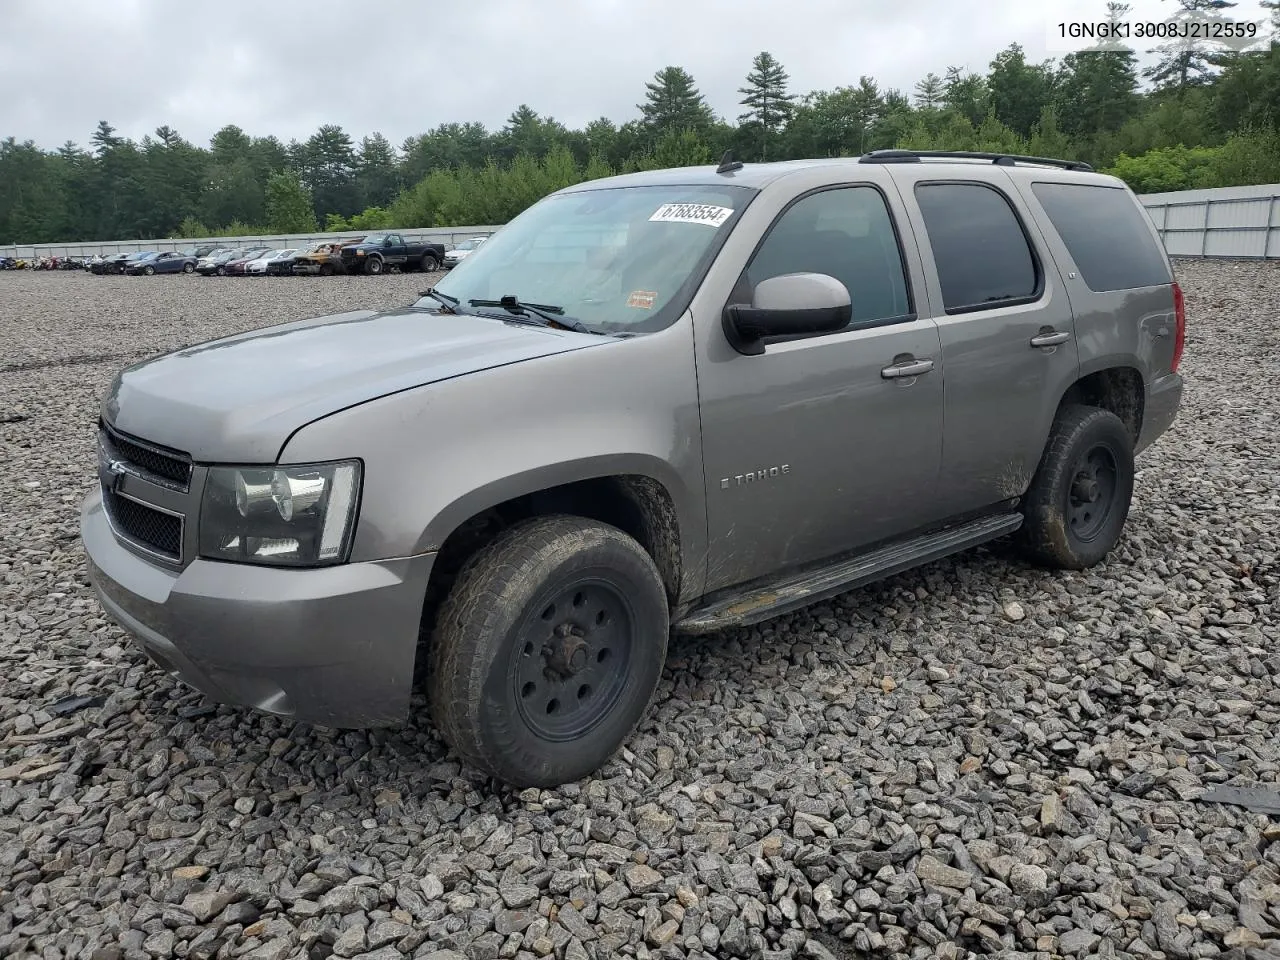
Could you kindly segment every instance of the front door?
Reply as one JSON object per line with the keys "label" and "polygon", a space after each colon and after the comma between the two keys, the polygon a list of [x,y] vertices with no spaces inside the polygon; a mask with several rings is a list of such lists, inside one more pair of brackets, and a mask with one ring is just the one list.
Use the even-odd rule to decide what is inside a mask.
{"label": "front door", "polygon": [[838,278],[850,290],[853,322],[835,333],[768,344],[763,355],[744,356],[719,343],[713,354],[700,353],[698,370],[710,544],[706,591],[741,583],[771,572],[831,556],[908,531],[931,513],[942,452],[944,369],[937,328],[931,319],[919,317],[903,251],[915,247],[911,235],[897,226],[903,222],[900,200],[871,185],[849,184],[801,195],[780,214],[750,259],[729,300],[749,304],[753,287],[767,278],[795,272],[817,272]]}
{"label": "front door", "polygon": [[963,179],[926,163],[894,165],[893,172],[905,200],[923,226],[919,236],[933,302],[941,305],[936,317],[947,374],[945,390],[946,426],[939,495],[948,516],[980,510],[1024,494],[1037,468],[1059,401],[1078,376],[1079,364],[1071,304],[1035,223],[1022,204],[1008,174],[996,164],[977,166]]}

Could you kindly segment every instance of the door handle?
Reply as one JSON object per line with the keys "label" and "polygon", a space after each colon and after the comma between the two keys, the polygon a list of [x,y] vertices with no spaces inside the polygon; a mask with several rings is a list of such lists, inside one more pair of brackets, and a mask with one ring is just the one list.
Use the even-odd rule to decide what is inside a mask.
{"label": "door handle", "polygon": [[1071,334],[1067,332],[1046,332],[1033,337],[1030,341],[1030,345],[1035,348],[1039,348],[1056,346],[1066,342],[1070,339]]}
{"label": "door handle", "polygon": [[921,360],[908,360],[883,368],[881,372],[882,377],[887,379],[915,377],[931,371],[935,364],[930,358]]}

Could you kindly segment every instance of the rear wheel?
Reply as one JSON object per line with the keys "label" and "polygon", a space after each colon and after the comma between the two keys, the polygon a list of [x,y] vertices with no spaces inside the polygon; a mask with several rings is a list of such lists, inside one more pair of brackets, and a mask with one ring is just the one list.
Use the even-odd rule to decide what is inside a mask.
{"label": "rear wheel", "polygon": [[438,270],[440,265],[439,261],[433,253],[426,253],[421,260],[421,268],[423,272],[434,272]]}
{"label": "rear wheel", "polygon": [[1133,441],[1124,423],[1111,411],[1075,404],[1062,409],[1055,420],[1046,449],[1023,506],[1024,522],[1016,537],[1023,552],[1032,561],[1050,568],[1082,570],[1101,562],[1120,539],[1129,512],[1134,484]]}
{"label": "rear wheel", "polygon": [[441,608],[431,645],[428,678],[429,707],[443,738],[463,759],[514,787],[550,787],[581,779],[598,769],[625,741],[648,708],[662,672],[669,631],[668,607],[662,580],[651,558],[635,540],[611,526],[575,517],[561,516],[530,520],[508,529],[468,561]]}

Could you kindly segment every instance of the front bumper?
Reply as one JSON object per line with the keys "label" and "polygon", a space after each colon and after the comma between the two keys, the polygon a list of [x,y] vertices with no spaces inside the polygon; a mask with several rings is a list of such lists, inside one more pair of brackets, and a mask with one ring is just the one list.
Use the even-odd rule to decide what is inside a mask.
{"label": "front bumper", "polygon": [[163,568],[140,557],[117,541],[104,514],[100,490],[94,490],[82,503],[81,530],[89,579],[107,613],[133,636],[140,649],[170,674],[221,703],[249,707],[309,723],[341,728],[387,726],[403,722],[408,714],[423,601],[435,554],[306,570],[277,569],[196,559],[180,571]]}
{"label": "front bumper", "polygon": [[1135,447],[1135,453],[1143,451],[1171,427],[1177,416],[1179,410],[1184,389],[1184,380],[1180,374],[1168,374],[1151,381],[1148,387],[1143,413],[1142,425],[1138,442]]}

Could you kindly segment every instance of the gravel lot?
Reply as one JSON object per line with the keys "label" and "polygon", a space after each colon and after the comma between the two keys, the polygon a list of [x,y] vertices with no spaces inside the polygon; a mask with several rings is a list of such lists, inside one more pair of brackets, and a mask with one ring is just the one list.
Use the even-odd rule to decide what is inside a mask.
{"label": "gravel lot", "polygon": [[[325,957],[697,957],[1025,956],[1256,957],[1280,955],[1280,347],[1280,264],[1179,264],[1189,306],[1186,407],[1174,430],[1143,459],[1128,536],[1107,565],[1082,575],[1051,575],[1019,565],[997,548],[958,557],[753,629],[675,643],[653,715],[599,778],[553,791],[500,792],[453,761],[427,723],[370,734],[317,731],[203,702],[143,660],[93,603],[81,571],[77,505],[93,481],[92,428],[100,392],[118,367],[142,355],[261,325],[360,306],[404,304],[424,283],[423,276],[269,280],[0,273],[0,954],[10,958]],[[1271,797],[1272,816],[1199,798],[1218,784],[1249,785]],[[93,698],[63,714],[66,697]]]}

